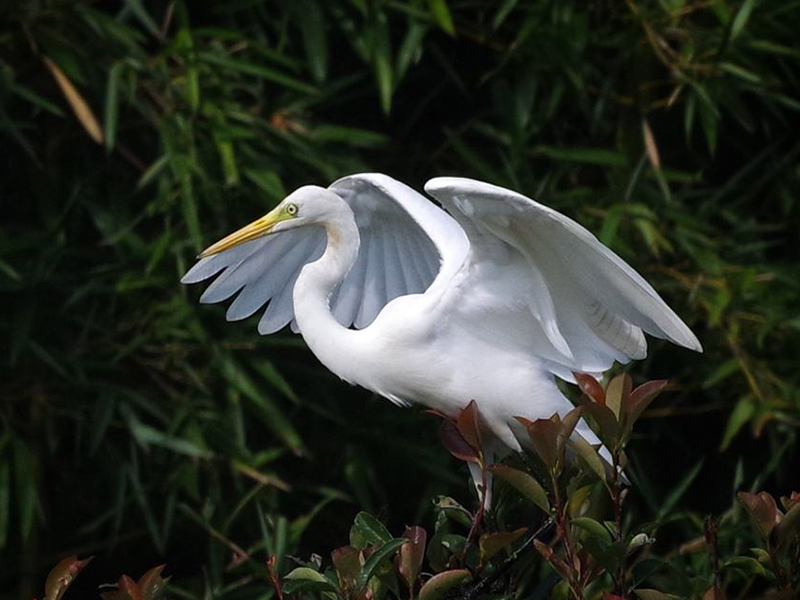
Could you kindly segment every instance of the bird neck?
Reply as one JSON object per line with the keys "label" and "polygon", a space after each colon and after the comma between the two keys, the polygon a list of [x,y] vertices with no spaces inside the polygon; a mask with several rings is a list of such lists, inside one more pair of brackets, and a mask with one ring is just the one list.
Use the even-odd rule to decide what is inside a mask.
{"label": "bird neck", "polygon": [[352,382],[348,366],[354,362],[347,350],[354,350],[359,332],[343,327],[332,314],[329,303],[329,298],[336,287],[345,277],[355,262],[360,244],[359,232],[352,212],[343,200],[338,211],[324,223],[327,239],[326,249],[321,257],[303,268],[294,287],[293,298],[295,317],[301,333],[309,348],[326,367],[342,378]]}

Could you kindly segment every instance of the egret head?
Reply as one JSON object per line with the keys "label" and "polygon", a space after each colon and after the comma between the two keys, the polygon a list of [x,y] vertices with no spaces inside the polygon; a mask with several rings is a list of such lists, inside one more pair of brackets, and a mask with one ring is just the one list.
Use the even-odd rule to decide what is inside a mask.
{"label": "egret head", "polygon": [[317,186],[308,185],[300,188],[289,195],[271,211],[259,219],[231,234],[207,248],[198,256],[201,258],[219,253],[259,237],[308,225],[323,225],[328,220],[334,217],[337,211],[344,202],[339,196],[327,189]]}

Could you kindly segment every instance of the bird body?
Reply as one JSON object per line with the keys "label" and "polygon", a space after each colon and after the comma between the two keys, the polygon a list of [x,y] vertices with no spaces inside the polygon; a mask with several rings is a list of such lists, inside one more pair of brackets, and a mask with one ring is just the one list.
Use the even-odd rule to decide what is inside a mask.
{"label": "bird body", "polygon": [[[214,303],[239,293],[228,311],[229,319],[245,318],[269,303],[258,327],[265,334],[291,323],[323,365],[347,382],[367,388],[401,406],[421,405],[454,417],[473,399],[477,402],[488,451],[520,450],[528,436],[514,417],[544,418],[573,408],[557,387],[555,376],[574,383],[573,372],[602,373],[616,361],[624,362],[647,354],[643,330],[695,350],[702,350],[695,336],[642,277],[576,222],[519,194],[489,184],[461,178],[436,178],[425,189],[443,205],[447,212],[408,187],[384,175],[364,174],[343,178],[326,189],[309,185],[294,192],[269,214],[210,247],[182,281],[190,283],[221,273],[200,300]],[[598,440],[584,422],[575,430],[593,444]]]}

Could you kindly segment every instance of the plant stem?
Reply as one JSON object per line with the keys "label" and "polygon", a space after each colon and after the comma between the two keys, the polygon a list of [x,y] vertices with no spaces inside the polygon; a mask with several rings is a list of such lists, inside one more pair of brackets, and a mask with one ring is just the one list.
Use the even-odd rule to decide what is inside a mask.
{"label": "plant stem", "polygon": [[572,542],[569,520],[567,513],[566,506],[562,501],[559,491],[557,478],[555,473],[551,472],[551,477],[553,488],[555,507],[555,516],[558,534],[562,541],[569,575],[569,579],[568,583],[575,600],[583,600],[583,586],[579,570],[576,566],[575,554]]}
{"label": "plant stem", "polygon": [[510,567],[514,564],[521,554],[531,546],[535,540],[553,525],[554,521],[553,517],[548,517],[542,525],[533,533],[492,573],[478,582],[463,596],[463,600],[474,600],[493,583],[508,571]]}

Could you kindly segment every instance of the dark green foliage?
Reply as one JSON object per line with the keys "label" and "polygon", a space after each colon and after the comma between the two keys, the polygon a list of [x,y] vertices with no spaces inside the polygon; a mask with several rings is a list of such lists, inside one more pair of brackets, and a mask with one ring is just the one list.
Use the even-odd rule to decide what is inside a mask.
{"label": "dark green foliage", "polygon": [[[655,550],[669,566],[641,563],[633,575],[657,588],[676,573],[711,581],[709,553],[695,551],[708,536],[705,514],[717,514],[719,557],[744,556],[757,539],[734,492],[767,489],[776,497],[798,488],[800,257],[798,253],[800,158],[800,3],[794,0],[481,2],[449,0],[253,0],[222,2],[22,0],[0,4],[0,553],[0,598],[33,598],[50,567],[65,555],[98,554],[82,579],[91,598],[97,584],[167,561],[176,597],[250,598],[273,593],[264,560],[275,554],[274,571],[282,578],[296,566],[287,556],[340,547],[360,509],[386,514],[393,533],[412,522],[427,525],[429,563],[445,567],[448,557],[436,555],[446,530],[432,527],[436,514],[465,517],[453,504],[431,512],[430,497],[450,494],[472,503],[462,473],[437,443],[432,417],[398,409],[341,383],[318,366],[298,338],[285,334],[260,339],[252,322],[226,324],[222,308],[197,306],[197,293],[177,284],[199,249],[268,210],[288,192],[305,183],[327,184],[342,174],[383,171],[418,188],[432,175],[467,175],[517,189],[574,217],[639,270],[696,331],[706,349],[702,357],[652,341],[650,358],[634,367],[637,379],[672,377],[677,389],[640,419],[628,448],[632,523],[652,522],[659,532]],[[745,596],[765,587],[757,558],[717,566]]]}

